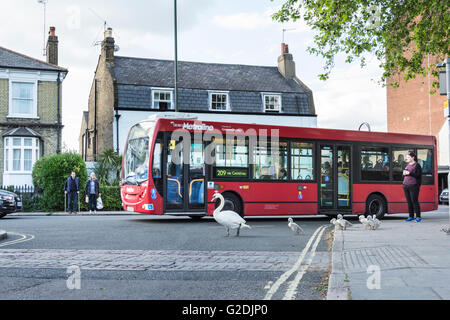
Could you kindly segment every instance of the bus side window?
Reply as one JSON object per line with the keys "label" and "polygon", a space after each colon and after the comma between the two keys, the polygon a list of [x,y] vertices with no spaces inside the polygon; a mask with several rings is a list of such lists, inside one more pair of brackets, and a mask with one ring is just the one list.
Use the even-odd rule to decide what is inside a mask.
{"label": "bus side window", "polygon": [[291,176],[292,180],[314,180],[313,159],[313,143],[293,142],[291,144]]}
{"label": "bus side window", "polygon": [[372,181],[389,181],[389,169],[390,165],[389,160],[389,148],[385,147],[362,147],[360,156],[361,158],[361,180]]}
{"label": "bus side window", "polygon": [[434,183],[433,166],[433,154],[432,149],[417,149],[417,154],[418,162],[420,165],[422,169],[422,184],[429,185]]}
{"label": "bus side window", "polygon": [[[278,146],[265,145],[261,145],[255,146],[253,150],[254,176],[255,179],[266,180],[286,180],[288,177],[286,167],[287,169],[287,156],[288,152],[287,148],[288,144],[287,142],[279,142]],[[274,153],[278,152],[278,154]]]}

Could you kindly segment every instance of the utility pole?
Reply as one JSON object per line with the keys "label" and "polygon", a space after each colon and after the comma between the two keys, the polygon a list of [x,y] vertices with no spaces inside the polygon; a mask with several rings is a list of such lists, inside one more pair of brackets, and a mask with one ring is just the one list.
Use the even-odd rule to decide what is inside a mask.
{"label": "utility pole", "polygon": [[174,70],[174,96],[175,112],[178,112],[178,58],[177,37],[177,0],[174,0],[174,41],[175,41],[174,45],[175,49]]}
{"label": "utility pole", "polygon": [[[450,151],[450,104],[449,106],[450,100],[450,58],[448,58],[443,62],[438,64],[437,67],[440,68],[446,68],[445,74],[445,78],[440,76],[440,94],[443,95],[447,95],[447,101],[448,107],[447,105],[449,111],[447,115],[449,127],[449,153]],[[448,179],[448,187],[450,187],[450,171],[449,169]],[[449,223],[450,221],[450,203],[449,205]],[[450,169],[450,153],[449,155],[449,167]],[[442,75],[443,71],[440,71],[440,75]],[[446,91],[441,89],[446,88]],[[449,229],[450,231],[450,226]]]}

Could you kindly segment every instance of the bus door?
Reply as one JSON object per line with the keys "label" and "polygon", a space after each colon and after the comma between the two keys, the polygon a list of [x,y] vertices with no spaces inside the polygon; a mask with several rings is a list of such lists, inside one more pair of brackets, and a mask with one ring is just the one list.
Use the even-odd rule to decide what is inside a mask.
{"label": "bus door", "polygon": [[328,144],[320,145],[319,164],[319,209],[322,211],[351,210],[351,146]]}
{"label": "bus door", "polygon": [[179,141],[172,140],[167,136],[165,188],[165,212],[206,211],[205,193],[206,189],[205,182],[205,168],[203,156],[203,143],[188,143],[181,140]]}
{"label": "bus door", "polygon": [[188,205],[188,210],[193,210],[202,211],[206,209],[205,202],[206,193],[205,174],[204,147],[203,143],[191,143],[189,152],[190,156],[190,160],[187,166],[188,169],[187,182],[189,190]]}

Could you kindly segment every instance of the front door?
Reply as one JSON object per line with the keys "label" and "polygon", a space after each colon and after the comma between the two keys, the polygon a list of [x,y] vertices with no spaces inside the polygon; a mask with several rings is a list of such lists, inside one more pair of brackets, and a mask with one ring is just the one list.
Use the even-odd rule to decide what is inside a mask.
{"label": "front door", "polygon": [[166,158],[165,195],[165,212],[184,212],[191,211],[201,212],[206,210],[205,199],[206,186],[205,181],[205,166],[203,156],[204,152],[202,143],[190,143],[190,141],[178,141],[172,140],[167,135],[166,152]]}
{"label": "front door", "polygon": [[319,207],[320,211],[351,210],[351,146],[329,144],[320,145],[319,156],[320,165],[319,174]]}

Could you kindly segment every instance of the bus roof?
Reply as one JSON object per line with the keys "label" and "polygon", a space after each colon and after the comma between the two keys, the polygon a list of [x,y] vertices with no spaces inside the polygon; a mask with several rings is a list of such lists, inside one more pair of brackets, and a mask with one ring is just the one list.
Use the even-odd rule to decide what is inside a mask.
{"label": "bus roof", "polygon": [[[402,133],[374,132],[350,130],[317,128],[254,124],[250,124],[233,122],[205,121],[196,120],[196,117],[192,115],[183,117],[180,112],[180,115],[171,113],[165,113],[164,117],[163,115],[150,118],[143,121],[157,121],[158,130],[165,131],[173,131],[179,129],[184,129],[192,132],[200,130],[206,132],[214,130],[218,130],[223,134],[232,132],[237,135],[242,134],[247,134],[249,129],[257,130],[266,129],[269,137],[271,134],[271,130],[279,130],[279,134],[280,138],[295,138],[319,140],[342,141],[356,141],[367,142],[390,143],[422,145],[436,145],[436,137],[428,135],[417,135]],[[259,134],[265,135],[264,132]]]}

